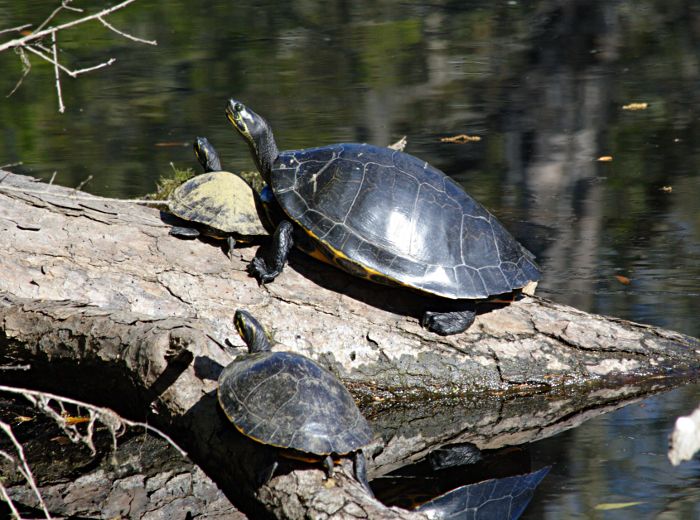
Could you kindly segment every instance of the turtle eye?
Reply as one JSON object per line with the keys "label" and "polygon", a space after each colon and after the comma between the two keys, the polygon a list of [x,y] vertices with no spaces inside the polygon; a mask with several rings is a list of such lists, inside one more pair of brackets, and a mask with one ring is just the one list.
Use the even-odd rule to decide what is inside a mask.
{"label": "turtle eye", "polygon": [[242,104],[238,102],[234,105],[234,110],[237,112],[241,112],[243,109],[244,108]]}

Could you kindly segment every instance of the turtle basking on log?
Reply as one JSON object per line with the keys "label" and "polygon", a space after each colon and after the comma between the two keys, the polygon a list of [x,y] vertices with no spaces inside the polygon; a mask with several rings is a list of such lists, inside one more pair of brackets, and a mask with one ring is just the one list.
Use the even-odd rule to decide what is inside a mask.
{"label": "turtle basking on log", "polygon": [[[281,454],[287,458],[311,462],[322,462],[329,477],[333,475],[334,458],[352,456],[354,463],[355,477],[371,495],[366,473],[366,466],[362,448],[372,440],[372,430],[356,405],[350,393],[332,373],[307,357],[291,352],[273,352],[266,332],[260,323],[246,311],[240,309],[235,312],[234,325],[248,347],[249,353],[238,357],[223,370],[218,379],[218,401],[227,417],[242,434],[260,443],[281,448]],[[269,473],[267,481],[275,471],[276,463]]]}
{"label": "turtle basking on log", "polygon": [[541,278],[533,256],[502,225],[499,221],[452,179],[426,162],[401,151],[364,144],[337,144],[315,148],[279,152],[267,120],[233,98],[225,109],[228,119],[247,142],[258,169],[286,216],[278,225],[270,246],[259,251],[249,268],[261,283],[271,282],[280,274],[293,244],[312,256],[362,278],[381,283],[402,286],[446,300],[440,307],[449,307],[448,311],[426,310],[420,322],[428,329],[442,335],[455,334],[466,330],[475,320],[475,301],[518,291]]}
{"label": "turtle basking on log", "polygon": [[226,240],[226,253],[231,256],[237,240],[245,243],[254,237],[268,234],[264,224],[266,217],[262,199],[244,179],[233,173],[222,170],[218,153],[205,137],[196,137],[194,147],[195,153],[205,172],[186,181],[174,191],[168,202],[170,212],[184,221],[181,225],[174,226],[170,231],[170,235],[182,238],[195,238],[202,235],[219,240]]}

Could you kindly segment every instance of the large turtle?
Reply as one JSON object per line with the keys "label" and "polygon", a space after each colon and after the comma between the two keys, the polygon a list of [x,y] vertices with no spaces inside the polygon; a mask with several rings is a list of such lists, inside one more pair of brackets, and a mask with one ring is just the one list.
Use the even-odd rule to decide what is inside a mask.
{"label": "large turtle", "polygon": [[371,428],[360,412],[349,392],[332,373],[305,356],[289,352],[272,352],[270,340],[260,323],[245,310],[240,309],[235,312],[234,323],[238,332],[247,345],[250,353],[238,357],[223,370],[218,380],[218,400],[227,417],[241,433],[258,442],[284,449],[282,454],[289,458],[322,461],[329,477],[333,474],[333,457],[353,455],[356,479],[371,493],[366,475],[365,459],[361,449],[372,440]]}
{"label": "large turtle", "polygon": [[203,234],[214,239],[225,240],[227,244],[227,254],[231,257],[237,239],[246,242],[252,237],[268,234],[262,221],[267,217],[260,197],[245,180],[233,173],[222,170],[218,153],[205,137],[196,137],[194,145],[194,151],[205,172],[192,178],[181,185],[173,192],[168,203],[170,212],[184,221],[186,225],[179,225],[171,228],[170,235],[182,238],[194,238]]}
{"label": "large turtle", "polygon": [[226,108],[227,117],[248,143],[259,171],[272,190],[277,201],[296,228],[288,220],[279,223],[269,248],[256,257],[249,270],[263,283],[273,280],[282,270],[293,243],[303,250],[352,274],[377,282],[405,286],[421,292],[455,301],[447,312],[425,311],[421,321],[428,329],[443,335],[459,333],[467,329],[475,319],[474,300],[516,291],[539,279],[540,272],[531,253],[515,240],[496,218],[464,191],[460,185],[426,162],[400,151],[364,144],[338,144],[308,149],[279,152],[269,125],[262,117],[232,98]]}

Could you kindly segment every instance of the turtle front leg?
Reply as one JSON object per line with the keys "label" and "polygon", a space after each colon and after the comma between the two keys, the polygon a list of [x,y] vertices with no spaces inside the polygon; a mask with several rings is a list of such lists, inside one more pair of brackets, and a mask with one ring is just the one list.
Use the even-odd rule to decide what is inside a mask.
{"label": "turtle front leg", "polygon": [[259,248],[255,257],[249,265],[248,270],[251,274],[257,278],[260,283],[264,284],[273,281],[282,271],[287,261],[288,256],[293,244],[293,236],[292,238],[293,227],[292,223],[288,221],[283,221],[279,223],[270,243],[265,246]]}
{"label": "turtle front leg", "polygon": [[356,479],[369,494],[372,498],[374,495],[369,483],[367,476],[366,465],[366,459],[361,449],[355,452],[353,463],[354,461],[354,473]]}
{"label": "turtle front leg", "polygon": [[458,311],[445,312],[425,311],[421,320],[421,325],[431,331],[440,335],[446,336],[460,333],[468,329],[474,321],[476,316],[476,311],[474,305],[472,304],[466,309]]}

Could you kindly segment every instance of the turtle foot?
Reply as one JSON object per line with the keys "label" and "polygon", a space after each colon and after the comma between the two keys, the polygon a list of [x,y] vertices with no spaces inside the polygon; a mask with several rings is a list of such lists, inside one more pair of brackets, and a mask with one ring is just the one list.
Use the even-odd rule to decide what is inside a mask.
{"label": "turtle foot", "polygon": [[260,257],[255,257],[248,266],[247,271],[253,276],[262,284],[265,284],[274,280],[281,272],[281,270],[270,269],[264,259]]}
{"label": "turtle foot", "polygon": [[192,239],[200,236],[200,233],[197,229],[188,227],[180,226],[173,226],[169,231],[169,235],[179,238],[186,239]]}
{"label": "turtle foot", "polygon": [[430,331],[444,336],[456,334],[460,333],[468,329],[474,321],[477,312],[470,309],[461,311],[445,312],[426,311],[423,315],[421,322],[422,326]]}
{"label": "turtle foot", "polygon": [[358,450],[355,454],[353,462],[354,466],[354,472],[356,480],[360,483],[365,490],[370,496],[374,497],[374,494],[371,488],[367,477],[366,464],[366,459],[362,451]]}
{"label": "turtle foot", "polygon": [[259,249],[255,257],[248,267],[249,273],[256,277],[261,284],[263,284],[273,281],[282,271],[287,261],[287,258],[293,245],[293,227],[290,221],[282,221],[278,226],[272,238],[271,242]]}

